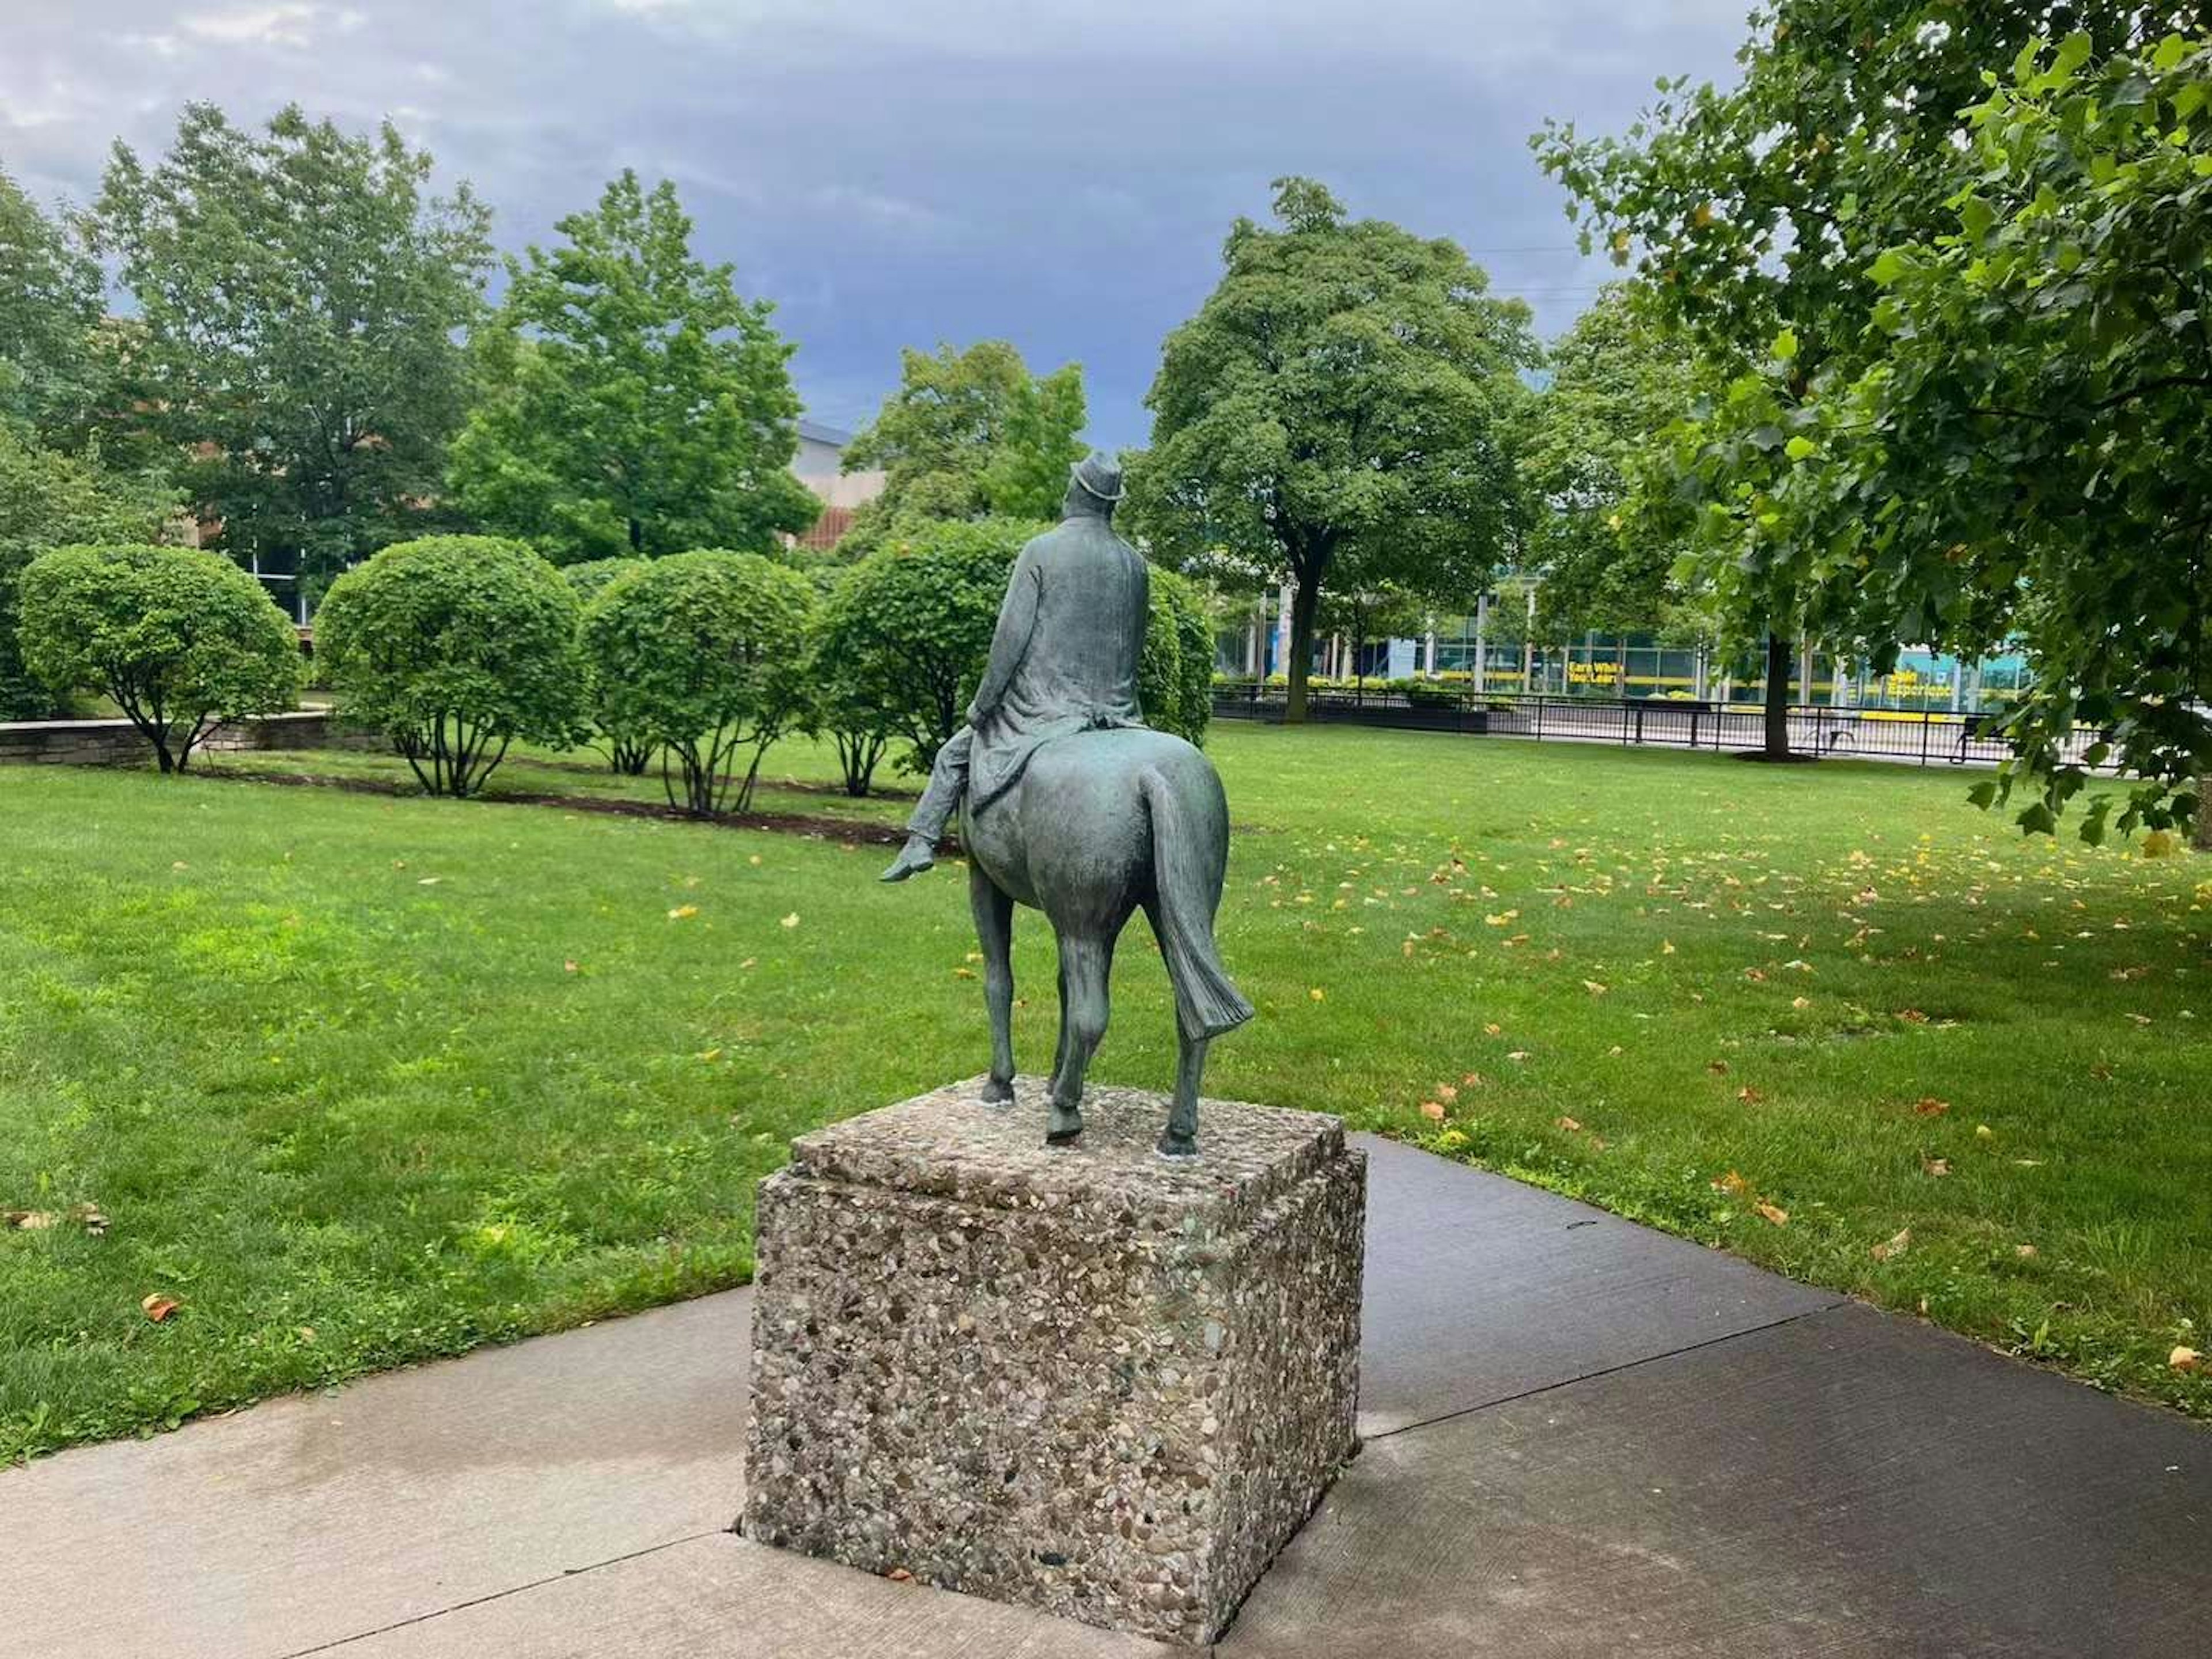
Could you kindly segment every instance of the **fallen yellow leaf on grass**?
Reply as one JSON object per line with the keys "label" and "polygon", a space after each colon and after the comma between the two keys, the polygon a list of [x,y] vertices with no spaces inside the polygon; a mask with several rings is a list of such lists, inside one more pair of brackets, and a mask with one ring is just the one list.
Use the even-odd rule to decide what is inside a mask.
{"label": "fallen yellow leaf on grass", "polygon": [[696,916],[698,913],[698,906],[692,904],[686,904],[669,909],[667,918],[672,921],[679,921]]}
{"label": "fallen yellow leaf on grass", "polygon": [[2171,1352],[2168,1362],[2170,1367],[2177,1370],[2193,1372],[2202,1368],[2203,1359],[2197,1351],[2187,1346],[2177,1346]]}
{"label": "fallen yellow leaf on grass", "polygon": [[1555,1120],[1556,1127],[1567,1132],[1578,1132],[1583,1127],[1581,1122],[1571,1116],[1562,1115]]}
{"label": "fallen yellow leaf on grass", "polygon": [[1916,1115],[1925,1116],[1940,1115],[1949,1111],[1949,1103],[1932,1097],[1925,1097],[1917,1101],[1913,1109]]}
{"label": "fallen yellow leaf on grass", "polygon": [[1871,1247],[1870,1253],[1877,1261],[1888,1261],[1905,1253],[1910,1247],[1911,1237],[1910,1228],[1901,1230],[1887,1241]]}
{"label": "fallen yellow leaf on grass", "polygon": [[1584,978],[1582,981],[1584,989],[1593,996],[1605,994],[1609,988],[1606,984]]}
{"label": "fallen yellow leaf on grass", "polygon": [[1952,1171],[1948,1158],[1923,1158],[1923,1173],[1932,1177],[1948,1176]]}
{"label": "fallen yellow leaf on grass", "polygon": [[1444,1105],[1435,1100],[1426,1100],[1420,1103],[1419,1110],[1424,1116],[1434,1121],[1442,1121],[1446,1115]]}
{"label": "fallen yellow leaf on grass", "polygon": [[1325,991],[1320,988],[1311,988],[1309,992],[1310,999],[1316,1003],[1325,1000]]}
{"label": "fallen yellow leaf on grass", "polygon": [[957,966],[951,970],[953,976],[971,981],[978,977],[973,969],[965,966]]}
{"label": "fallen yellow leaf on grass", "polygon": [[176,1299],[158,1293],[150,1293],[142,1300],[142,1309],[148,1319],[155,1322],[163,1322],[182,1306]]}
{"label": "fallen yellow leaf on grass", "polygon": [[1789,1218],[1788,1212],[1768,1201],[1760,1200],[1753,1206],[1756,1212],[1771,1223],[1778,1226],[1785,1225]]}
{"label": "fallen yellow leaf on grass", "polygon": [[1976,1139],[1984,1141],[1990,1141],[1995,1139],[1995,1132],[1987,1124],[1978,1124],[1975,1130]]}
{"label": "fallen yellow leaf on grass", "polygon": [[1483,1028],[1486,1035],[1493,1037],[1502,1035],[1502,1027],[1495,1023],[1487,1023]]}
{"label": "fallen yellow leaf on grass", "polygon": [[1735,1170],[1730,1170],[1723,1176],[1711,1183],[1714,1189],[1738,1196],[1751,1191],[1750,1183]]}
{"label": "fallen yellow leaf on grass", "polygon": [[1434,1093],[1437,1098],[1448,1103],[1455,1100],[1458,1091],[1456,1087],[1449,1084],[1440,1084],[1435,1086]]}
{"label": "fallen yellow leaf on grass", "polygon": [[787,915],[781,920],[780,925],[787,929],[795,928],[799,923],[799,915],[795,912]]}
{"label": "fallen yellow leaf on grass", "polygon": [[2039,1253],[2037,1246],[2030,1243],[2023,1243],[2014,1246],[2015,1257],[2024,1260],[2035,1258]]}
{"label": "fallen yellow leaf on grass", "polygon": [[1752,1086],[1747,1085],[1738,1091],[1736,1097],[1741,1103],[1747,1104],[1756,1104],[1763,1103],[1765,1097],[1762,1091]]}

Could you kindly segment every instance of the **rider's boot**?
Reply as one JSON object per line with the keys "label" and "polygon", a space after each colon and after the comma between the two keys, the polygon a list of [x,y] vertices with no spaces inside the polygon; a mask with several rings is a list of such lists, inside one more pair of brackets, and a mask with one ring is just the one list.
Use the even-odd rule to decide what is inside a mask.
{"label": "rider's boot", "polygon": [[901,882],[933,867],[935,846],[933,841],[919,834],[910,834],[896,860],[880,876],[879,880],[888,883]]}

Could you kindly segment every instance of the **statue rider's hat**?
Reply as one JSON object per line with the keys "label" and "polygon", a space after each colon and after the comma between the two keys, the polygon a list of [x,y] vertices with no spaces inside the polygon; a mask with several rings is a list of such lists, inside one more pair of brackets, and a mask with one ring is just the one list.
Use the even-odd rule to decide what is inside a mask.
{"label": "statue rider's hat", "polygon": [[1110,503],[1121,500],[1125,493],[1122,471],[1118,463],[1102,452],[1093,451],[1085,459],[1071,467],[1071,477],[1074,483],[1096,499]]}

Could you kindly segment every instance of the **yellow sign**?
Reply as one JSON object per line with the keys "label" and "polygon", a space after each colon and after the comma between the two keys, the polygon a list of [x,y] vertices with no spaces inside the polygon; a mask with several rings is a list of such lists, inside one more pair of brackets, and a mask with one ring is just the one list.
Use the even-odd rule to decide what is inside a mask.
{"label": "yellow sign", "polygon": [[1616,661],[1595,660],[1584,662],[1570,660],[1566,665],[1566,679],[1569,684],[1617,684],[1620,678],[1620,665]]}

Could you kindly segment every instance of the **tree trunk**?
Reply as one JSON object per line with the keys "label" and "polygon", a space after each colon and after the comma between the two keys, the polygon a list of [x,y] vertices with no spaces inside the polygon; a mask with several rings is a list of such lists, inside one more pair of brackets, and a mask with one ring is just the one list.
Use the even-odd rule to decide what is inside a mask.
{"label": "tree trunk", "polygon": [[2212,851],[2212,773],[2199,775],[2197,783],[2197,806],[2191,843],[2199,850]]}
{"label": "tree trunk", "polygon": [[1791,651],[1790,641],[1778,635],[1770,634],[1766,647],[1765,684],[1763,756],[1768,760],[1787,760],[1790,754],[1789,722]]}
{"label": "tree trunk", "polygon": [[1289,660],[1287,664],[1287,690],[1285,718],[1285,724],[1303,724],[1308,720],[1308,686],[1319,593],[1317,582],[1302,581],[1293,591]]}

